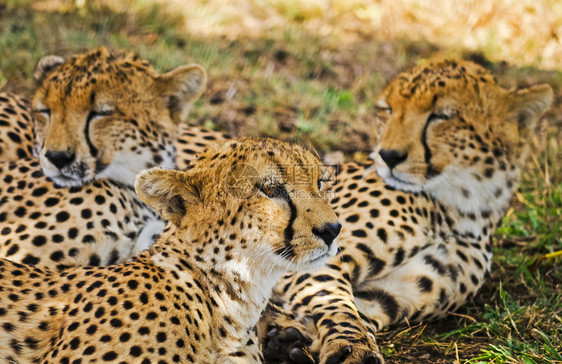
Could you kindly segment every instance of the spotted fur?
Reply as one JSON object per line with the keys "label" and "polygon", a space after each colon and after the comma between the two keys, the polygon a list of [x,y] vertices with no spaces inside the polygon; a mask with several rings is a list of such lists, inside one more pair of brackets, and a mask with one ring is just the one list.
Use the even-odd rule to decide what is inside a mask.
{"label": "spotted fur", "polygon": [[152,236],[145,236],[151,229],[151,224],[159,224],[158,232],[163,226],[156,213],[139,199],[132,188],[106,179],[101,179],[82,186],[69,188],[57,186],[45,177],[36,159],[25,159],[15,162],[0,162],[0,251],[0,256],[17,262],[45,267],[63,268],[76,265],[108,265],[123,261],[141,250],[140,246],[147,247],[152,240]]}
{"label": "spotted fur", "polygon": [[187,172],[153,169],[144,172],[137,178],[136,189],[140,198],[155,209],[170,222],[154,245],[131,262],[105,267],[74,267],[58,273],[0,259],[0,360],[4,362],[33,363],[122,362],[139,363],[143,362],[256,363],[262,360],[257,343],[256,327],[261,311],[265,308],[274,285],[286,270],[314,269],[324,264],[337,245],[337,231],[325,230],[338,224],[336,215],[318,189],[318,181],[322,167],[318,156],[299,146],[266,139],[244,139],[212,147],[198,157]]}
{"label": "spotted fur", "polygon": [[30,105],[29,101],[22,97],[14,94],[4,92],[0,92],[0,161],[14,161],[19,159],[31,157],[33,149],[33,125]]}
{"label": "spotted fur", "polygon": [[131,53],[111,52],[103,48],[87,53],[78,55],[65,62],[62,58],[50,56],[40,61],[36,73],[38,84],[33,100],[36,137],[36,151],[44,173],[58,184],[64,186],[78,186],[98,178],[107,178],[132,186],[136,175],[143,169],[155,166],[174,167],[176,158],[175,142],[178,137],[178,125],[185,117],[193,102],[203,90],[206,80],[206,73],[199,65],[185,65],[163,75],[158,75],[148,62]]}
{"label": "spotted fur", "polygon": [[[341,235],[341,253],[324,268],[314,273],[286,275],[276,289],[286,302],[286,310],[312,321],[315,329],[307,333],[314,341],[310,348],[320,363],[370,363],[383,362],[373,337],[375,332],[393,323],[424,320],[442,317],[455,310],[476,293],[490,273],[492,254],[492,234],[505,214],[518,182],[528,148],[527,138],[532,134],[536,122],[548,108],[552,100],[552,90],[547,84],[514,91],[504,90],[496,84],[492,75],[481,67],[467,61],[447,61],[418,67],[399,75],[380,95],[376,105],[387,126],[379,145],[373,154],[374,165],[350,163],[342,165],[337,183],[329,188],[334,195],[331,202],[344,225]],[[262,337],[266,350],[273,337]],[[274,356],[265,361],[277,362]]]}

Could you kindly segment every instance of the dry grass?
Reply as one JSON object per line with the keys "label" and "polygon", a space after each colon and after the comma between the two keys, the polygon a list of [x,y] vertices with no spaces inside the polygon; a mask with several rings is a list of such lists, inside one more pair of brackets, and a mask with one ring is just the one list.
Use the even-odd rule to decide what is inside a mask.
{"label": "dry grass", "polygon": [[99,0],[95,1],[77,0],[40,0],[34,2],[34,8],[44,10],[68,10],[77,7],[106,7],[119,12],[126,12],[131,9],[140,9],[156,5],[164,8],[168,14],[183,15],[185,30],[195,37],[223,37],[233,40],[243,38],[257,38],[281,32],[289,26],[298,25],[313,35],[330,37],[334,45],[367,40],[381,42],[402,39],[427,41],[452,50],[468,50],[481,52],[488,58],[494,61],[506,60],[517,65],[531,65],[546,69],[562,68],[562,2],[555,0],[461,0],[457,1],[443,0],[219,0],[194,1],[172,0],[125,0],[121,1]]}
{"label": "dry grass", "polygon": [[440,0],[306,0],[214,0],[185,2],[181,0],[167,0],[160,3],[186,15],[185,27],[192,35],[217,36],[233,39],[252,37],[260,37],[273,31],[285,28],[288,24],[300,24],[311,33],[321,36],[330,36],[334,43],[370,40],[379,42],[405,38],[412,40],[424,40],[447,48],[469,50],[482,52],[489,58],[496,61],[505,60],[518,65],[534,65],[544,69],[562,68],[562,2],[555,0],[536,1],[532,0],[462,0],[458,1]]}

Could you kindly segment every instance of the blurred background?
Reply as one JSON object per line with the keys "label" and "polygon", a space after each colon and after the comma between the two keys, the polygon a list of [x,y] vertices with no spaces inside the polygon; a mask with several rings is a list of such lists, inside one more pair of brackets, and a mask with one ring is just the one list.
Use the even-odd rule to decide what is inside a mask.
{"label": "blurred background", "polygon": [[207,90],[188,117],[188,122],[239,135],[265,135],[303,140],[338,160],[349,159],[365,161],[377,138],[378,131],[373,104],[378,91],[401,70],[434,58],[457,57],[473,60],[489,68],[505,88],[512,88],[545,82],[552,85],[556,95],[553,107],[540,123],[523,180],[501,229],[496,236],[493,275],[480,294],[458,313],[443,321],[391,328],[380,333],[378,341],[389,362],[485,362],[562,363],[562,272],[560,258],[550,258],[549,253],[561,250],[562,174],[562,130],[562,0],[458,0],[301,0],[0,0],[0,89],[31,96],[33,91],[32,73],[38,60],[48,54],[67,56],[101,46],[129,49],[147,59],[162,72],[186,63],[199,63],[207,69],[209,80]]}

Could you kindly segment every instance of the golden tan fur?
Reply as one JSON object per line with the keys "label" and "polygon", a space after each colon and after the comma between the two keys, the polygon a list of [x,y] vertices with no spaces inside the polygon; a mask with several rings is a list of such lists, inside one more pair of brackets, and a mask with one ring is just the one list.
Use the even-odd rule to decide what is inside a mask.
{"label": "golden tan fur", "polygon": [[32,156],[33,140],[34,140],[33,129],[33,122],[29,102],[23,97],[10,93],[0,92],[0,161],[13,161]]}
{"label": "golden tan fur", "polygon": [[[226,136],[200,127],[179,126],[191,104],[204,88],[205,73],[198,65],[183,66],[161,76],[144,60],[129,52],[112,52],[101,48],[87,53],[77,55],[66,61],[59,57],[47,56],[40,61],[35,74],[38,84],[33,107],[35,111],[33,117],[28,102],[16,95],[5,94],[0,97],[0,160],[13,163],[0,163],[0,194],[4,200],[0,207],[0,256],[22,263],[59,268],[77,265],[106,265],[121,262],[149,246],[153,241],[153,235],[159,233],[164,225],[153,210],[138,200],[132,187],[135,175],[144,168],[156,166],[174,167],[176,155],[176,143],[185,157],[178,163],[183,166],[207,145]],[[31,156],[31,143],[35,140],[35,152],[42,166]],[[37,139],[33,137],[32,122],[37,130]],[[180,132],[182,140],[176,141]]]}
{"label": "golden tan fur", "polygon": [[[489,275],[492,259],[492,234],[505,214],[518,182],[528,146],[528,137],[552,100],[552,90],[547,84],[509,92],[496,84],[492,75],[481,67],[466,61],[444,61],[416,67],[399,75],[379,96],[376,104],[382,122],[386,123],[385,131],[373,155],[374,164],[347,163],[341,166],[337,183],[329,188],[332,195],[331,204],[344,224],[340,238],[342,252],[317,273],[287,275],[277,287],[280,297],[286,301],[286,309],[314,328],[292,341],[277,339],[289,330],[286,321],[271,325],[274,332],[263,338],[267,361],[275,362],[275,356],[285,355],[307,339],[312,341],[311,350],[320,363],[381,363],[382,359],[374,339],[374,333],[395,322],[427,320],[448,315],[475,294]],[[284,341],[285,353],[278,345]],[[300,331],[303,325],[295,325]]]}
{"label": "golden tan fur", "polygon": [[[143,172],[137,179],[136,188],[140,197],[171,221],[156,243],[132,262],[104,267],[76,267],[57,273],[0,259],[0,328],[0,359],[8,362],[31,363],[72,362],[77,359],[110,362],[137,361],[257,363],[261,361],[256,336],[256,326],[260,313],[266,305],[273,287],[285,270],[310,269],[321,266],[335,251],[338,227],[326,241],[325,228],[337,225],[337,217],[318,190],[323,168],[317,156],[298,146],[266,139],[244,139],[210,148],[197,158],[188,172],[154,169]],[[289,194],[275,194],[274,187],[284,191]],[[247,168],[241,173],[236,167],[242,164]],[[294,166],[286,170],[281,166]]]}
{"label": "golden tan fur", "polygon": [[174,167],[176,158],[175,141],[178,136],[178,124],[183,121],[192,103],[202,93],[206,80],[205,71],[198,65],[183,66],[160,76],[146,61],[131,53],[110,51],[101,48],[88,53],[77,55],[66,61],[57,57],[46,57],[39,63],[36,75],[38,86],[33,99],[33,108],[36,125],[36,151],[45,174],[62,186],[78,186],[94,179],[106,177],[131,186],[135,176],[140,170],[153,166]]}

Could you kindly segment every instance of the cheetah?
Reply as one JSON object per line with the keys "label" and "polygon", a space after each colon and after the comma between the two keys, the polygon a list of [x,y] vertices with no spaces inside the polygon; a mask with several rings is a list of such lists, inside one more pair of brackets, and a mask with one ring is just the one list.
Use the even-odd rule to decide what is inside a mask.
{"label": "cheetah", "polygon": [[44,57],[38,64],[35,77],[38,83],[32,102],[35,125],[37,155],[44,173],[58,185],[69,187],[79,186],[98,178],[107,178],[131,186],[140,170],[156,166],[175,168],[176,156],[175,146],[178,135],[178,126],[185,118],[192,104],[203,91],[206,80],[206,72],[199,65],[185,65],[159,76],[148,62],[129,52],[111,52],[102,47],[85,54],[75,56],[66,62],[61,57],[53,56]]}
{"label": "cheetah", "polygon": [[[32,104],[26,98],[10,93],[0,93],[0,161],[14,161],[35,156],[39,158],[46,173],[54,178],[59,184],[77,186],[96,178],[110,178],[133,185],[135,173],[147,167],[150,157],[157,166],[160,159],[167,167],[175,164],[178,169],[185,169],[191,160],[209,144],[230,139],[230,134],[183,123],[192,103],[202,91],[206,78],[204,71],[197,67],[190,67],[185,66],[159,77],[148,62],[129,52],[109,51],[103,47],[86,53],[76,55],[66,62],[61,56],[46,56],[39,61],[34,75],[38,86]],[[154,130],[144,130],[146,126],[159,130],[148,121],[142,122],[144,109],[155,109],[154,121],[157,114],[166,110],[166,118],[179,125],[176,130],[168,130],[168,136],[163,139],[154,134]],[[174,78],[179,89],[162,90],[162,97],[156,97],[154,92],[146,92],[146,76],[152,77],[155,92],[158,87],[157,77],[162,85]],[[84,166],[86,177],[71,178],[70,182],[63,179],[68,170],[80,170],[77,166]],[[150,137],[159,137],[149,145],[151,154],[138,148],[138,141],[146,142]],[[119,135],[119,131],[130,127],[142,129],[145,133],[126,133]],[[181,76],[195,83],[182,90]],[[104,135],[102,128],[109,126],[115,133]],[[98,92],[105,93],[96,100],[87,98],[89,91],[94,98]],[[36,143],[34,132],[35,123],[41,132]],[[180,153],[176,161],[174,146]],[[127,111],[132,105],[137,105],[131,113]],[[106,144],[102,143],[103,137],[109,137]],[[99,150],[105,151],[97,156]],[[122,77],[128,77],[124,83]],[[108,146],[111,152],[105,152]],[[199,73],[199,78],[192,77]],[[136,120],[140,125],[133,125]],[[177,140],[170,145],[172,139]]]}
{"label": "cheetah", "polygon": [[[34,128],[18,128],[20,122],[29,121],[29,109],[26,103],[15,97],[5,99],[13,106],[4,108],[1,121],[7,120],[9,133],[20,135],[16,161],[0,163],[0,256],[21,263],[60,268],[81,264],[102,265],[118,263],[148,247],[164,226],[157,213],[137,198],[133,186],[135,175],[143,169],[156,166],[171,168],[175,166],[178,125],[183,119],[190,106],[203,90],[206,78],[204,69],[197,65],[185,65],[162,75],[157,74],[148,62],[129,52],[112,52],[101,48],[75,57],[65,62],[61,58],[50,56],[40,61],[35,74],[39,84],[32,103]],[[36,158],[19,159],[19,149],[29,153],[29,145],[23,147],[33,129],[36,135],[33,139]],[[187,144],[185,148],[196,149],[202,146]],[[213,137],[202,132],[202,138]]]}
{"label": "cheetah", "polygon": [[313,340],[310,349],[319,363],[376,363],[384,361],[373,338],[377,331],[394,323],[427,320],[447,315],[475,295],[490,273],[492,258],[492,235],[505,214],[518,182],[528,148],[528,140],[539,118],[546,112],[553,98],[551,86],[542,85],[511,91],[501,88],[487,70],[471,62],[450,60],[416,67],[401,74],[384,89],[376,104],[382,122],[386,123],[380,143],[372,155],[374,164],[347,163],[341,166],[337,182],[327,188],[334,195],[330,202],[344,225],[340,236],[341,252],[324,267],[313,273],[286,274],[275,289],[287,308],[304,322],[309,332],[287,335],[290,325],[276,323],[274,318],[264,317],[265,334],[260,333],[267,362],[276,363],[279,357],[290,357],[289,362],[307,362],[292,359],[300,350],[294,341]]}
{"label": "cheetah", "polygon": [[316,154],[298,145],[267,139],[246,138],[212,146],[200,155],[186,172],[154,168],[141,173],[136,180],[135,188],[140,198],[160,213],[169,223],[153,246],[130,262],[104,267],[74,267],[58,272],[0,259],[0,358],[7,362],[30,363],[78,363],[82,360],[121,363],[180,362],[207,363],[257,363],[262,361],[256,334],[256,325],[274,286],[284,272],[317,269],[337,252],[337,236],[341,227],[333,210],[319,189],[324,173],[322,164]]}

